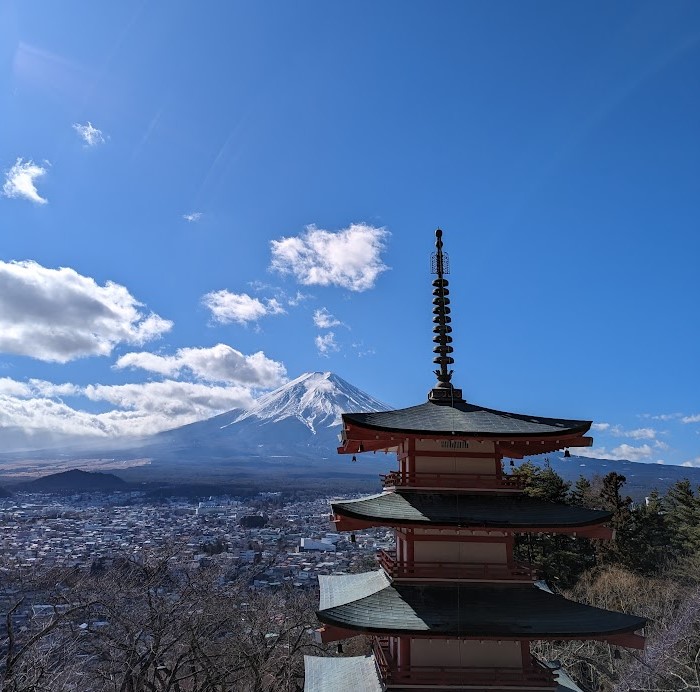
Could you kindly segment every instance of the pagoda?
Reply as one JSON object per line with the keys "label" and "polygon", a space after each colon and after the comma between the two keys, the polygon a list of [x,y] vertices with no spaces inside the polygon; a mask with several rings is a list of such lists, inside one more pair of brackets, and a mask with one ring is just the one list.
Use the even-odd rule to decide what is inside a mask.
{"label": "pagoda", "polygon": [[532,692],[570,689],[552,668],[530,655],[530,643],[535,640],[597,640],[623,647],[643,649],[645,619],[574,602],[552,592],[538,577],[533,565],[514,560],[514,539],[517,534],[557,533],[599,539],[612,539],[609,512],[543,501],[526,495],[518,478],[504,473],[503,460],[592,445],[592,438],[586,436],[592,422],[509,413],[468,403],[452,382],[453,364],[447,253],[443,252],[442,231],[438,229],[432,258],[434,346],[437,381],[425,403],[399,410],[344,414],[339,453],[390,452],[397,454],[398,469],[383,477],[384,493],[364,498],[332,503],[332,518],[338,530],[354,532],[374,527],[393,527],[396,550],[379,552],[380,569],[370,573],[320,576],[319,641],[337,642],[365,633],[373,638],[373,654],[355,657],[307,657],[305,661],[305,692],[370,692],[410,690]]}

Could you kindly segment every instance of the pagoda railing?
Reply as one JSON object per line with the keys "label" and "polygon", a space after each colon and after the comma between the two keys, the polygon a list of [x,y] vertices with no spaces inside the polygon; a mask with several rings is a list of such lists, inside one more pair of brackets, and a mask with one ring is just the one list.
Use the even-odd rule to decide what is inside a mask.
{"label": "pagoda railing", "polygon": [[385,488],[397,487],[436,488],[445,489],[504,490],[516,491],[524,489],[524,480],[517,476],[508,475],[498,476],[491,474],[470,474],[446,472],[436,473],[394,471],[381,475],[382,483]]}
{"label": "pagoda railing", "polygon": [[388,576],[394,579],[432,579],[518,581],[523,582],[534,581],[538,578],[536,568],[526,563],[516,562],[509,565],[501,563],[481,563],[475,564],[451,562],[417,562],[397,561],[395,551],[379,550],[378,555],[378,560]]}
{"label": "pagoda railing", "polygon": [[464,666],[428,666],[398,665],[389,652],[388,638],[375,638],[373,644],[375,660],[380,675],[385,684],[391,685],[422,684],[434,684],[446,686],[479,685],[496,685],[506,687],[513,687],[518,690],[527,687],[554,686],[555,682],[551,672],[532,659],[529,666],[525,668],[502,667],[496,668],[487,668]]}

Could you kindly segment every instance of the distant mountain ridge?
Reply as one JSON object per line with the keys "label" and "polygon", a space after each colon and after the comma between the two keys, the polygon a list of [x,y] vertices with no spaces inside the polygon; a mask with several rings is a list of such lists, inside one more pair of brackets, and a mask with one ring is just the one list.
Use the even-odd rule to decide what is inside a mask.
{"label": "distant mountain ridge", "polygon": [[[368,489],[377,487],[379,474],[397,468],[394,454],[358,454],[354,464],[351,455],[337,455],[342,413],[386,410],[390,407],[331,372],[307,372],[262,397],[247,409],[233,409],[213,417],[111,448],[108,454],[117,473],[132,481],[205,482],[224,485],[263,481],[266,475],[279,483],[293,482],[300,488],[320,480],[332,483],[332,479],[367,479]],[[695,484],[700,484],[700,469],[694,468],[575,456],[574,449],[570,458],[558,453],[530,457],[538,466],[548,463],[567,480],[574,481],[581,475],[590,477],[616,471],[627,477],[626,492],[636,498],[642,497],[656,487],[663,492],[677,480],[687,477]],[[39,463],[49,470],[54,459],[64,467],[68,463],[88,469],[103,468],[90,464],[96,460],[104,464],[104,452],[65,447],[15,456],[26,461],[28,472],[35,476]],[[14,455],[0,454],[0,475],[4,460],[11,462]],[[144,460],[143,464],[130,467],[134,459]]]}

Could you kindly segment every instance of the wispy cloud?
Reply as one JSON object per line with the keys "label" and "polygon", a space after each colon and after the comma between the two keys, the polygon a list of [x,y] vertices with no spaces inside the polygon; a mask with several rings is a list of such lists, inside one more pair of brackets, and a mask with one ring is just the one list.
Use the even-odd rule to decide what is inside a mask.
{"label": "wispy cloud", "polygon": [[270,268],[283,274],[291,274],[303,285],[337,286],[359,292],[372,288],[380,274],[389,268],[380,259],[390,233],[385,229],[359,223],[335,232],[320,229],[313,225],[308,226],[302,234],[271,241],[272,260]]}
{"label": "wispy cloud", "polygon": [[331,328],[342,324],[342,322],[336,318],[324,307],[323,307],[314,311],[313,318],[314,325],[319,328],[324,329]]}
{"label": "wispy cloud", "polygon": [[295,307],[312,297],[310,294],[305,294],[299,291],[297,291],[295,295],[287,298],[287,304],[291,307]]}
{"label": "wispy cloud", "polygon": [[617,437],[624,437],[637,440],[644,439],[650,440],[655,439],[657,432],[654,428],[640,428],[628,430],[624,429],[620,426],[615,426],[608,432]]}
{"label": "wispy cloud", "polygon": [[244,293],[236,294],[224,289],[211,292],[202,297],[202,302],[211,312],[214,319],[221,324],[227,324],[233,322],[244,324],[257,321],[265,316],[285,313],[284,309],[277,299],[273,298],[261,300]]}
{"label": "wispy cloud", "polygon": [[643,439],[651,440],[656,438],[658,431],[653,428],[645,427],[646,428],[626,429],[619,425],[612,425],[606,422],[601,423],[595,423],[591,426],[593,430],[603,432],[612,436],[632,439],[636,440]]}
{"label": "wispy cloud", "polygon": [[611,449],[604,447],[577,449],[571,453],[577,456],[596,458],[602,458],[615,460],[644,461],[653,455],[653,450],[651,446],[646,444],[637,447],[627,444],[622,444]]}
{"label": "wispy cloud", "polygon": [[105,139],[101,130],[93,126],[91,122],[89,121],[85,124],[74,123],[72,127],[84,141],[86,147],[93,147],[104,143]]}
{"label": "wispy cloud", "polygon": [[362,341],[358,342],[352,343],[352,347],[355,351],[358,358],[370,356],[376,353],[375,349],[372,347],[366,347]]}
{"label": "wispy cloud", "polygon": [[676,412],[676,413],[653,414],[645,413],[640,415],[641,418],[663,421],[668,421],[682,418],[684,414]]}
{"label": "wispy cloud", "polygon": [[319,335],[315,338],[315,343],[319,354],[325,357],[329,357],[329,353],[341,350],[335,340],[335,334],[332,332],[328,332],[327,334]]}
{"label": "wispy cloud", "polygon": [[188,222],[193,223],[197,223],[202,217],[204,213],[196,211],[189,213],[183,214],[182,218]]}
{"label": "wispy cloud", "polygon": [[142,344],[160,336],[172,328],[172,322],[157,315],[143,310],[143,305],[123,286],[109,281],[102,287],[93,278],[82,275],[70,268],[50,269],[31,261],[17,262],[0,262],[0,352],[27,356],[41,360],[65,363],[80,357],[110,354],[115,345],[121,343]]}
{"label": "wispy cloud", "polygon": [[686,461],[681,464],[681,466],[686,467],[700,467],[700,456]]}
{"label": "wispy cloud", "polygon": [[681,418],[681,422],[685,424],[694,423],[700,422],[700,414],[692,414],[694,415],[685,416]]}
{"label": "wispy cloud", "polygon": [[246,355],[227,345],[221,343],[209,348],[181,348],[173,355],[161,355],[148,352],[138,352],[128,353],[118,359],[114,367],[118,369],[137,368],[167,376],[176,376],[185,371],[192,373],[196,378],[210,382],[225,382],[263,388],[277,387],[285,381],[286,369],[282,363],[269,358],[262,352]]}
{"label": "wispy cloud", "polygon": [[22,158],[18,158],[12,168],[7,172],[5,181],[3,187],[3,195],[9,198],[24,198],[39,204],[46,204],[48,200],[40,196],[35,185],[35,180],[42,177],[46,174],[46,168],[36,164],[31,159],[25,162]]}

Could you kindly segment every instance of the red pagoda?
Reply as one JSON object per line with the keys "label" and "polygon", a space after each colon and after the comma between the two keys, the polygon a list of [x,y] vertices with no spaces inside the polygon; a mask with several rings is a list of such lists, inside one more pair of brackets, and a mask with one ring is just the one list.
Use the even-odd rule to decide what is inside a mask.
{"label": "red pagoda", "polygon": [[339,453],[396,452],[399,469],[383,477],[383,494],[332,504],[333,520],[339,531],[355,531],[373,527],[393,527],[396,550],[379,552],[380,571],[320,577],[319,639],[323,642],[339,641],[362,634],[373,636],[373,656],[305,658],[305,692],[366,692],[422,690],[530,692],[568,689],[550,667],[530,655],[532,640],[602,640],[621,647],[642,648],[644,619],[573,602],[551,592],[537,577],[533,566],[513,559],[515,534],[556,533],[602,539],[612,538],[611,513],[538,500],[525,494],[517,478],[503,473],[503,460],[591,445],[590,421],[557,419],[503,412],[468,403],[452,382],[452,343],[447,254],[443,253],[442,230],[436,230],[436,252],[432,255],[435,357],[437,382],[425,403],[401,410],[344,414]]}

